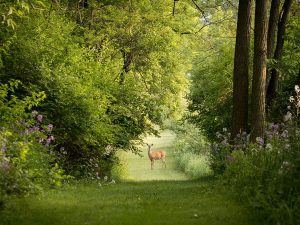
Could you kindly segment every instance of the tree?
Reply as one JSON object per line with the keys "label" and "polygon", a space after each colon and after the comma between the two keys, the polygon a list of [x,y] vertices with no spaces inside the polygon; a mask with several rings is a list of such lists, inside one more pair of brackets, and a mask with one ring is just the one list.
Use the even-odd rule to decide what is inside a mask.
{"label": "tree", "polygon": [[284,45],[284,39],[286,28],[287,21],[289,12],[292,4],[292,0],[285,0],[280,16],[278,24],[277,39],[276,47],[273,58],[276,62],[275,66],[271,71],[271,76],[268,87],[267,92],[267,102],[269,106],[273,100],[276,96],[276,94],[278,87],[279,74],[278,70],[276,66],[281,59]]}
{"label": "tree", "polygon": [[273,53],[274,44],[275,42],[276,30],[278,22],[279,15],[280,1],[281,0],[272,0],[271,5],[269,20],[268,30],[267,47],[267,58],[269,59],[272,57]]}
{"label": "tree", "polygon": [[247,131],[248,107],[248,86],[249,80],[248,76],[249,54],[250,36],[251,14],[251,0],[239,0],[238,17],[235,50],[234,63],[233,86],[233,101],[232,124],[232,130],[231,134],[233,139],[239,132]]}
{"label": "tree", "polygon": [[251,134],[250,139],[253,143],[257,137],[263,138],[264,134],[265,116],[265,95],[266,73],[266,67],[267,45],[267,5],[268,1],[264,0],[256,0],[255,13],[254,43],[254,49],[253,72],[252,88],[251,105]]}

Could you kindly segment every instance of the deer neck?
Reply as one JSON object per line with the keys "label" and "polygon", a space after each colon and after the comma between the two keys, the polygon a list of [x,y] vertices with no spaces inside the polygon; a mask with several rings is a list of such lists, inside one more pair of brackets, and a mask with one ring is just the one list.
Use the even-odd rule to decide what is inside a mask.
{"label": "deer neck", "polygon": [[152,152],[150,148],[148,150],[148,155],[151,160],[151,154]]}

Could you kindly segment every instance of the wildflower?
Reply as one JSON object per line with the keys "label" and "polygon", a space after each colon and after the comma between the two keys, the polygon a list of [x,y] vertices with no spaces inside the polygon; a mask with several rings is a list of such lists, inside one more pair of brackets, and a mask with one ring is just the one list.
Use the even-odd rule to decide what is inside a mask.
{"label": "wildflower", "polygon": [[292,119],[292,113],[288,111],[286,115],[285,114],[283,118],[284,122],[286,122]]}
{"label": "wildflower", "polygon": [[3,143],[1,148],[1,152],[4,154],[6,150],[6,146],[5,143]]}
{"label": "wildflower", "polygon": [[221,133],[217,132],[216,133],[217,138],[221,138],[222,137]]}
{"label": "wildflower", "polygon": [[234,159],[235,158],[231,155],[228,155],[227,158],[228,161],[233,161]]}
{"label": "wildflower", "polygon": [[296,99],[292,96],[290,96],[289,100],[290,102],[294,102],[295,100]]}
{"label": "wildflower", "polygon": [[227,132],[227,128],[223,128],[223,132]]}
{"label": "wildflower", "polygon": [[259,137],[256,137],[256,142],[260,145],[262,146],[264,143],[264,142],[263,138]]}
{"label": "wildflower", "polygon": [[224,146],[228,146],[229,144],[227,139],[226,138],[220,143]]}
{"label": "wildflower", "polygon": [[281,135],[282,138],[287,138],[288,136],[288,130],[284,130]]}
{"label": "wildflower", "polygon": [[106,176],[104,176],[104,181],[107,181],[108,179],[108,177]]}
{"label": "wildflower", "polygon": [[39,115],[36,117],[39,122],[42,122],[43,118],[43,116],[41,115]]}
{"label": "wildflower", "polygon": [[48,126],[48,130],[50,133],[53,129],[53,126],[54,125],[50,124]]}
{"label": "wildflower", "polygon": [[295,85],[295,92],[298,94],[300,92],[300,88],[299,85]]}
{"label": "wildflower", "polygon": [[285,144],[285,148],[284,146],[285,150],[291,149],[290,148],[290,144]]}
{"label": "wildflower", "polygon": [[35,118],[38,114],[39,113],[35,110],[32,111],[32,116]]}
{"label": "wildflower", "polygon": [[112,179],[110,183],[113,184],[117,183],[115,181],[115,180]]}
{"label": "wildflower", "polygon": [[266,143],[266,149],[272,150],[272,146],[269,142],[267,145]]}

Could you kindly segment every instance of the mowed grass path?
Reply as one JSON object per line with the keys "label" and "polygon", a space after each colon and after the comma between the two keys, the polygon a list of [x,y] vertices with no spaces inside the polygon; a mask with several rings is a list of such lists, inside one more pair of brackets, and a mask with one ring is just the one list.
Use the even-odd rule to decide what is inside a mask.
{"label": "mowed grass path", "polygon": [[161,160],[156,160],[154,164],[154,169],[150,170],[151,166],[150,161],[148,155],[148,146],[142,146],[140,147],[142,151],[141,153],[142,157],[137,155],[130,152],[122,154],[122,158],[125,158],[127,170],[128,170],[126,176],[122,179],[132,181],[140,181],[163,180],[186,180],[188,179],[185,174],[180,171],[176,168],[174,154],[173,143],[176,137],[173,133],[167,131],[160,133],[160,137],[150,136],[145,138],[145,142],[149,144],[154,144],[151,150],[164,150],[167,154],[166,158],[167,168],[163,168]]}
{"label": "mowed grass path", "polygon": [[4,211],[0,211],[0,225],[7,225],[127,225],[191,225],[195,224],[202,225],[263,225],[262,219],[252,211],[239,204],[218,185],[213,179],[205,178],[195,181],[188,180],[183,174],[175,170],[171,146],[173,137],[165,138],[152,140],[155,146],[162,145],[169,153],[167,170],[161,169],[160,162],[156,162],[156,168],[151,172],[149,159],[136,157],[132,155],[128,158],[129,174],[131,180],[136,178],[136,181],[128,181],[99,186],[98,182],[86,183],[76,183],[68,186],[61,190],[51,190],[40,196],[32,196],[12,201]]}

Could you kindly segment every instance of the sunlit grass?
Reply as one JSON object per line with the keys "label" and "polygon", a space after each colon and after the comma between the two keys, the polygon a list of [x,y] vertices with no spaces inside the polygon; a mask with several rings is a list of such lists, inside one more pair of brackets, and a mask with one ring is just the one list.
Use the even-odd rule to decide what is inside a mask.
{"label": "sunlit grass", "polygon": [[161,162],[157,161],[154,170],[151,170],[146,147],[142,148],[143,158],[127,153],[122,156],[126,163],[127,173],[123,173],[125,181],[105,185],[102,181],[101,186],[97,180],[90,183],[76,182],[65,187],[61,190],[48,191],[42,196],[32,196],[22,199],[16,199],[10,202],[5,210],[0,212],[0,225],[125,225],[191,225],[195,224],[212,225],[263,225],[261,218],[251,211],[238,203],[227,194],[224,189],[219,187],[214,180],[208,177],[197,180],[191,181],[181,172],[176,169],[172,146],[175,136],[169,132],[163,132],[162,138],[148,137],[147,142],[154,144],[154,148],[162,148],[167,151],[167,169],[161,168]]}
{"label": "sunlit grass", "polygon": [[207,179],[200,181],[163,181],[119,183],[112,185],[98,187],[97,183],[71,185],[67,189],[48,192],[42,197],[32,197],[13,201],[7,210],[0,213],[0,225],[86,225],[151,225],[187,225],[198,224],[221,225],[240,225],[263,224],[257,217],[252,215],[252,212],[236,203],[225,192],[214,186],[214,182]]}
{"label": "sunlit grass", "polygon": [[139,181],[162,180],[186,180],[188,179],[186,175],[177,169],[174,156],[174,150],[172,146],[173,142],[176,137],[173,133],[169,131],[165,131],[160,134],[160,137],[150,136],[145,139],[145,142],[150,144],[154,143],[153,150],[158,149],[164,149],[167,153],[166,161],[167,163],[167,169],[163,168],[161,160],[156,160],[154,166],[153,170],[150,169],[150,161],[147,154],[148,148],[145,146],[140,146],[141,152],[142,157],[139,156],[132,153],[121,153],[121,159],[123,159],[125,166],[125,170],[127,170],[122,178],[124,180]]}

